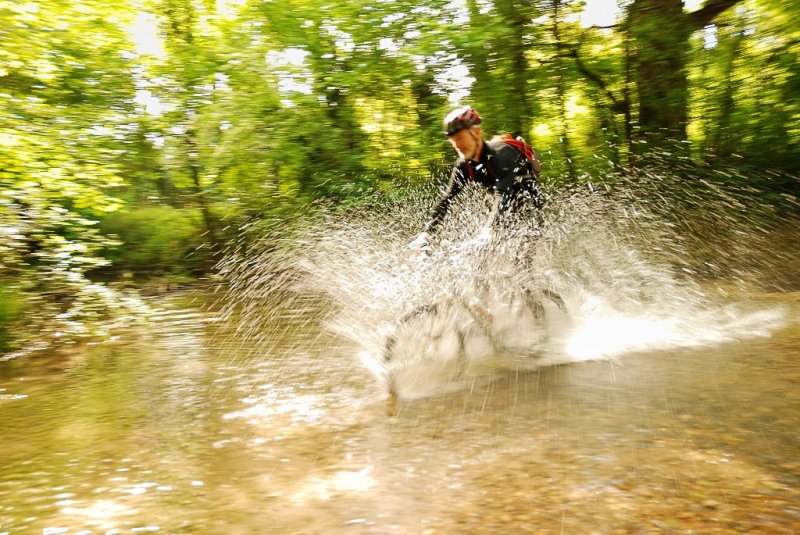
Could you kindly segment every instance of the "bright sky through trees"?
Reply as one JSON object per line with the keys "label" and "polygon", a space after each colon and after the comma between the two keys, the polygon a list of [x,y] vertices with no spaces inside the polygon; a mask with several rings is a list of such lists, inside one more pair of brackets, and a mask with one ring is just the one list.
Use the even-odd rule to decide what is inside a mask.
{"label": "bright sky through trees", "polygon": [[[134,22],[127,29],[135,44],[138,53],[150,55],[156,57],[163,57],[164,53],[163,42],[157,34],[155,26],[155,18],[152,14],[141,13]],[[583,27],[594,26],[607,26],[613,24],[621,11],[616,0],[586,0],[584,10],[581,16],[581,23]],[[217,0],[217,9],[220,14],[228,18],[234,18],[237,8],[245,4],[245,0]],[[684,3],[689,10],[696,9],[702,0],[688,0]]]}
{"label": "bright sky through trees", "polygon": [[614,24],[620,11],[616,0],[587,0],[581,18],[581,24],[583,27],[596,26],[608,26]]}
{"label": "bright sky through trees", "polygon": [[[156,28],[156,18],[151,14],[141,13],[130,26],[126,28],[133,41],[137,54],[161,58],[165,56],[164,43]],[[587,0],[580,20],[583,27],[613,25],[620,12],[617,0]],[[445,87],[450,89],[449,101],[455,105],[468,95],[473,79],[469,77],[467,66],[458,63],[447,70],[440,82]],[[268,62],[277,66],[293,65],[300,68],[303,64],[308,51],[292,47],[281,51],[271,51],[267,57]],[[141,89],[136,93],[135,102],[144,107],[147,113],[160,116],[163,110],[162,104],[149,90]],[[294,76],[282,76],[279,90],[287,92],[296,91],[307,94],[311,91],[309,81],[299,80]],[[235,18],[237,9],[246,4],[246,0],[217,0],[217,12],[227,18]],[[701,0],[688,0],[688,3],[696,4]],[[454,4],[459,5],[463,2],[457,0]]]}

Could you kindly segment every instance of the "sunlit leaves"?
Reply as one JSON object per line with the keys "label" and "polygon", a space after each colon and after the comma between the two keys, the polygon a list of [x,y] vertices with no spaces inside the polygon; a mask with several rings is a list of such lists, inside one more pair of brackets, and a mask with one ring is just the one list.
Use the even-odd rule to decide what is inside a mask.
{"label": "sunlit leaves", "polygon": [[98,232],[95,219],[118,209],[122,203],[115,195],[125,183],[120,164],[128,150],[133,84],[130,65],[125,53],[131,46],[123,26],[132,13],[128,2],[66,1],[17,3],[0,1],[0,62],[3,66],[0,81],[0,201],[0,279],[16,290],[17,301],[24,307],[28,329],[56,329],[67,341],[93,331],[121,297],[107,287],[89,281],[86,273],[109,263],[98,253],[114,241]]}
{"label": "sunlit leaves", "polygon": [[800,27],[789,22],[793,14],[800,14],[792,2],[765,2],[757,0],[748,0],[717,18],[713,27],[714,40],[711,44],[700,35],[695,36],[691,73],[693,84],[691,137],[698,145],[698,156],[714,161],[721,158],[736,158],[748,165],[764,165],[791,168],[797,166],[800,147],[800,48]]}

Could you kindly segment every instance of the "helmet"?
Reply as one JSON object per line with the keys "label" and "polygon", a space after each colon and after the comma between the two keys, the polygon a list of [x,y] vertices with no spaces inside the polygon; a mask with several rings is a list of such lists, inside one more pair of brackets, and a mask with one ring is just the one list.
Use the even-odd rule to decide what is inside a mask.
{"label": "helmet", "polygon": [[481,119],[477,111],[470,106],[464,106],[449,113],[445,118],[443,122],[444,133],[449,136],[451,136],[464,129],[481,123]]}

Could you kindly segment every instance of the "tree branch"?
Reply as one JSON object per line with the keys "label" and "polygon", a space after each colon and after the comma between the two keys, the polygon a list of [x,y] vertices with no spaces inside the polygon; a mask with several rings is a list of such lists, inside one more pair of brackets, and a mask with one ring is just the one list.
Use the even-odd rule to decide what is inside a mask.
{"label": "tree branch", "polygon": [[712,20],[719,15],[741,1],[742,0],[710,0],[700,9],[686,15],[690,25],[697,30],[701,29],[711,23]]}
{"label": "tree branch", "polygon": [[597,29],[614,29],[619,27],[619,25],[617,24],[611,24],[609,25],[593,25],[586,28],[586,30]]}
{"label": "tree branch", "polygon": [[595,73],[589,70],[580,57],[577,50],[573,48],[570,51],[568,55],[574,59],[576,67],[586,78],[595,83],[602,92],[607,96],[617,110],[622,104],[608,88],[607,84]]}

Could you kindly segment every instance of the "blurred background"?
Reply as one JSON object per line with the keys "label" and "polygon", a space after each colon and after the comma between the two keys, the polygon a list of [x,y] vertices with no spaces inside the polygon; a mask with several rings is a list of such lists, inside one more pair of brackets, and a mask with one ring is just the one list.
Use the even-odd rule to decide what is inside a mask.
{"label": "blurred background", "polygon": [[290,219],[319,199],[340,204],[377,190],[391,196],[426,187],[432,197],[443,182],[454,157],[441,130],[441,118],[456,105],[471,103],[484,116],[484,133],[521,133],[543,155],[543,183],[552,188],[579,186],[616,176],[636,177],[655,165],[761,188],[777,195],[796,193],[800,150],[800,5],[790,0],[633,1],[593,0],[403,0],[332,2],[325,0],[119,0],[47,1],[0,0],[0,352],[6,353],[113,335],[114,328],[132,323],[145,308],[139,293],[204,280],[237,236],[236,248],[248,246],[240,230]]}

